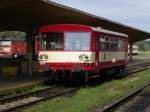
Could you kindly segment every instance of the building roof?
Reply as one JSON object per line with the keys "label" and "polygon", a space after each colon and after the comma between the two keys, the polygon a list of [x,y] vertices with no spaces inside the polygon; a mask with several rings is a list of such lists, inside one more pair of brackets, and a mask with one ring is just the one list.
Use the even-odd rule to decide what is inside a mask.
{"label": "building roof", "polygon": [[134,42],[150,38],[150,33],[142,30],[125,25],[108,19],[91,14],[72,8],[47,0],[0,0],[0,15],[1,13],[0,22],[0,30],[15,30],[26,31],[36,29],[40,26],[51,24],[82,24],[97,27],[102,27],[102,28],[122,33],[126,34],[129,36],[129,40],[130,42]]}

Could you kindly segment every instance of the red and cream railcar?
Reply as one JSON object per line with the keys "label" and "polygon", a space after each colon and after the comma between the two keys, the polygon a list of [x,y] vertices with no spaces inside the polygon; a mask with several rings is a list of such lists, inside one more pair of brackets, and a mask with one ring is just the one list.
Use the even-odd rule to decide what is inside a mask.
{"label": "red and cream railcar", "polygon": [[120,33],[107,30],[100,28],[96,28],[88,26],[83,25],[63,24],[56,24],[58,25],[54,25],[44,26],[39,29],[39,39],[38,44],[39,48],[38,53],[38,58],[39,62],[38,69],[41,72],[46,70],[55,72],[58,76],[57,72],[61,71],[66,72],[70,71],[71,73],[78,72],[83,73],[86,78],[90,77],[90,73],[94,74],[99,72],[102,70],[110,68],[120,69],[124,69],[127,63],[128,36],[125,34]]}
{"label": "red and cream railcar", "polygon": [[10,38],[0,38],[0,58],[16,58],[20,57],[25,56],[27,52],[26,51],[26,41],[23,39],[12,37],[8,37]]}

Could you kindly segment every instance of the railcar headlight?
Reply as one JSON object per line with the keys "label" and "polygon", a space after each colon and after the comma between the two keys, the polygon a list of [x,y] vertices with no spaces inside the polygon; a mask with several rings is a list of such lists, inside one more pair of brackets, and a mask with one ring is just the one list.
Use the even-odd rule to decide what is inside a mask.
{"label": "railcar headlight", "polygon": [[42,55],[39,55],[39,60],[47,60],[48,59],[48,55],[44,54],[40,54]]}
{"label": "railcar headlight", "polygon": [[39,55],[38,59],[39,57],[39,60],[41,60],[43,59],[43,55]]}
{"label": "railcar headlight", "polygon": [[89,62],[89,56],[86,54],[81,54],[79,57],[80,60],[85,62]]}
{"label": "railcar headlight", "polygon": [[46,60],[48,59],[48,55],[46,55],[44,56]]}
{"label": "railcar headlight", "polygon": [[16,54],[13,56],[16,58],[19,56]]}
{"label": "railcar headlight", "polygon": [[3,52],[4,52],[4,49],[2,48],[0,48],[0,51]]}

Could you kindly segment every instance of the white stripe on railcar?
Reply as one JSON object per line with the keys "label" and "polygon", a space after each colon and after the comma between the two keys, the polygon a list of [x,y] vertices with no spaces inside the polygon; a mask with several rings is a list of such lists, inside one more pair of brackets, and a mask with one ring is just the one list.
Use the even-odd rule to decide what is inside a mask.
{"label": "white stripe on railcar", "polygon": [[104,62],[109,61],[116,62],[116,60],[125,60],[126,59],[126,55],[125,52],[99,52],[99,62]]}
{"label": "white stripe on railcar", "polygon": [[82,52],[76,51],[77,52],[71,51],[72,52],[62,51],[64,52],[57,51],[59,52],[55,51],[54,52],[52,51],[40,51],[39,54],[39,56],[45,54],[43,55],[47,55],[48,57],[48,59],[41,60],[39,59],[40,62],[47,63],[81,63],[85,62],[83,61],[79,58],[79,56],[84,54],[88,56],[89,57],[89,61],[85,63],[94,63],[95,61],[95,52],[88,52],[80,51]]}

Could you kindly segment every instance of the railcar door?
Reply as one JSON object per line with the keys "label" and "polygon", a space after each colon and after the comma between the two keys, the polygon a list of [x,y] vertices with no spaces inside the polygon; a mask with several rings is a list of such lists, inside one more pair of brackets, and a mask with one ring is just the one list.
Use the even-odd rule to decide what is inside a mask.
{"label": "railcar door", "polygon": [[94,72],[99,72],[99,33],[95,33],[94,38],[95,42],[94,46],[95,44],[95,69],[96,71]]}

